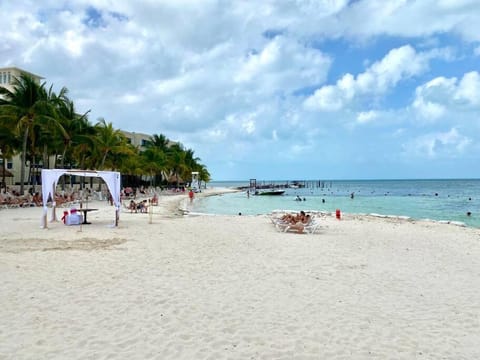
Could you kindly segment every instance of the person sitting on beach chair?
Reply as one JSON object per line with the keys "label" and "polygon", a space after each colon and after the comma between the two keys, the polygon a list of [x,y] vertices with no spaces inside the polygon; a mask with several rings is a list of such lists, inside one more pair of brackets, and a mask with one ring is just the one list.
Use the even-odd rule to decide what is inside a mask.
{"label": "person sitting on beach chair", "polygon": [[302,222],[306,215],[304,211],[303,210],[298,213],[295,214],[289,213],[284,214],[284,215],[277,219],[273,218],[272,221],[277,229],[282,229],[280,230],[285,231],[300,222],[301,223]]}
{"label": "person sitting on beach chair", "polygon": [[305,215],[305,213],[303,210],[298,213],[294,215],[290,213],[288,213],[282,216],[281,219],[284,222],[291,223],[289,224],[294,224],[302,220]]}
{"label": "person sitting on beach chair", "polygon": [[130,211],[131,212],[135,211],[136,213],[137,211],[137,205],[133,199],[132,199],[129,204],[128,208]]}
{"label": "person sitting on beach chair", "polygon": [[42,204],[42,199],[39,193],[40,192],[36,192],[33,196],[32,198],[32,202],[37,206],[42,206],[43,202]]}
{"label": "person sitting on beach chair", "polygon": [[295,223],[288,226],[285,230],[286,231],[295,230],[299,233],[303,233],[306,226],[310,224],[311,220],[311,218],[310,214],[308,214],[300,217]]}
{"label": "person sitting on beach chair", "polygon": [[303,233],[306,228],[312,223],[312,218],[310,214],[307,214],[303,211],[299,211],[301,212],[294,215],[292,214],[286,214],[281,217],[279,221],[274,222],[275,226],[280,229],[284,232],[292,231],[296,231],[298,233]]}
{"label": "person sitting on beach chair", "polygon": [[148,207],[147,200],[144,200],[140,202],[137,205],[137,210],[138,210],[142,213],[146,213],[148,211]]}

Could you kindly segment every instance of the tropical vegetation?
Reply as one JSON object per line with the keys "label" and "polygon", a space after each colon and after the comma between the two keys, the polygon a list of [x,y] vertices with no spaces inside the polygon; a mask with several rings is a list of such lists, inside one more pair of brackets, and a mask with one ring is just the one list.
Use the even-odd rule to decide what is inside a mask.
{"label": "tropical vegetation", "polygon": [[[199,182],[206,182],[210,180],[210,175],[207,169],[194,154],[193,149],[187,149],[180,143],[171,141],[163,134],[153,134],[143,148],[132,145],[121,130],[114,128],[113,124],[101,118],[93,125],[88,119],[88,112],[80,115],[76,110],[73,102],[68,96],[68,89],[63,88],[56,94],[51,87],[47,89],[45,83],[38,84],[29,74],[23,74],[19,79],[15,78],[13,90],[0,87],[0,149],[4,176],[6,159],[19,154],[21,158],[20,192],[23,193],[25,185],[36,185],[40,168],[71,168],[89,170],[109,170],[122,172],[123,186],[138,186],[142,185],[165,186],[174,183],[177,187],[181,182],[190,183],[193,172],[199,172]],[[6,184],[3,177],[2,184]]]}

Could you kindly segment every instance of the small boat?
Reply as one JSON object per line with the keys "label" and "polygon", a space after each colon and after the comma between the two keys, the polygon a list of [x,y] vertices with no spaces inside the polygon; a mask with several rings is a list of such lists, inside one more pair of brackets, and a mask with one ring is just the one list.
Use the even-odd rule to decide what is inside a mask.
{"label": "small boat", "polygon": [[259,190],[255,191],[255,195],[283,195],[285,192],[285,190],[266,189],[265,189],[261,190]]}

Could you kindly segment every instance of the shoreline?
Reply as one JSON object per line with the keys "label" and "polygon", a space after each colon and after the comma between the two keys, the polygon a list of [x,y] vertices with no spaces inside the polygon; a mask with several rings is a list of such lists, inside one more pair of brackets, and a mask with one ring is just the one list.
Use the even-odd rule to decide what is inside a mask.
{"label": "shoreline", "polygon": [[267,215],[182,216],[175,210],[188,196],[182,194],[161,196],[151,218],[149,214],[121,212],[119,227],[113,227],[115,209],[105,202],[93,201],[88,205],[99,209],[88,214],[91,225],[66,226],[59,222],[49,224],[48,229],[39,229],[42,208],[0,209],[0,270],[3,282],[0,294],[0,358],[82,359],[86,358],[149,359],[233,359],[352,358],[357,359],[478,358],[480,298],[480,230],[425,221],[346,215],[341,221],[330,215],[320,219],[320,230],[314,234],[283,233],[276,230]]}
{"label": "shoreline", "polygon": [[[192,211],[189,198],[187,193],[171,193],[169,194],[161,194],[158,196],[159,206],[153,206],[154,214],[165,218],[169,218],[189,216],[212,216],[229,217],[238,215],[216,214],[197,212]],[[365,213],[356,213],[342,212],[341,215],[342,220],[382,219],[400,222],[421,223],[429,223],[441,225],[449,225],[471,229],[480,230],[480,227],[470,226],[463,222],[450,220],[438,220],[426,218],[416,218],[408,216],[391,214]],[[213,196],[242,192],[243,190],[237,188],[217,187],[202,189],[202,192],[195,194],[195,200]],[[1,209],[0,213],[3,214],[17,210],[21,212],[34,211],[34,208],[41,213],[41,207],[29,207],[27,208],[17,208]],[[297,210],[289,209],[276,209],[270,212],[254,214],[242,214],[242,216],[269,216],[273,212],[297,212]],[[302,209],[306,212],[320,213],[328,217],[335,219],[336,216],[335,211],[325,211],[313,209]],[[108,207],[105,200],[89,200],[90,207],[95,207],[103,204],[103,212]],[[69,208],[56,207],[57,219],[60,219],[61,212]],[[125,215],[129,213],[123,206],[120,212],[120,223]],[[51,212],[51,208],[49,208],[48,219],[50,224]],[[141,196],[137,199],[149,198],[149,196]],[[123,204],[127,201],[123,199]]]}
{"label": "shoreline", "polygon": [[[395,219],[400,221],[421,222],[428,222],[451,225],[476,229],[480,229],[480,226],[470,225],[462,221],[452,220],[439,220],[428,218],[418,218],[410,216],[392,214],[366,213],[362,212],[358,213],[350,212],[342,212],[342,217],[356,218],[367,217],[391,219]],[[211,188],[206,190],[205,194],[198,197],[203,197],[219,195],[230,193],[242,192],[242,189],[234,188]],[[187,199],[179,204],[179,211],[184,215],[197,215],[201,216],[203,215],[207,216],[226,215],[224,214],[215,214],[199,212],[191,212]],[[335,211],[325,211],[321,210],[319,211],[328,216],[335,217]],[[275,211],[297,212],[300,210],[286,209],[276,209]],[[302,208],[303,211],[308,212],[317,212],[320,210],[312,209]],[[249,215],[268,215],[272,211],[264,213],[252,214]]]}

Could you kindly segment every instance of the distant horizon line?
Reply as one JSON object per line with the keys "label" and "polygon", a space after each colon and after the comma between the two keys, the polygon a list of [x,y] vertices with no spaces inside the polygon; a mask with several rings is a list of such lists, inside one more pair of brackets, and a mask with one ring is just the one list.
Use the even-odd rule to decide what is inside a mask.
{"label": "distant horizon line", "polygon": [[207,183],[218,182],[245,182],[249,183],[251,180],[255,180],[258,182],[314,182],[323,181],[321,182],[330,181],[438,181],[457,180],[455,181],[464,180],[480,180],[480,178],[378,178],[352,179],[354,178],[346,179],[301,179],[303,180],[295,179],[289,179],[291,180],[284,179],[276,180],[268,179],[268,180],[252,178],[250,179],[240,180],[212,180]]}

